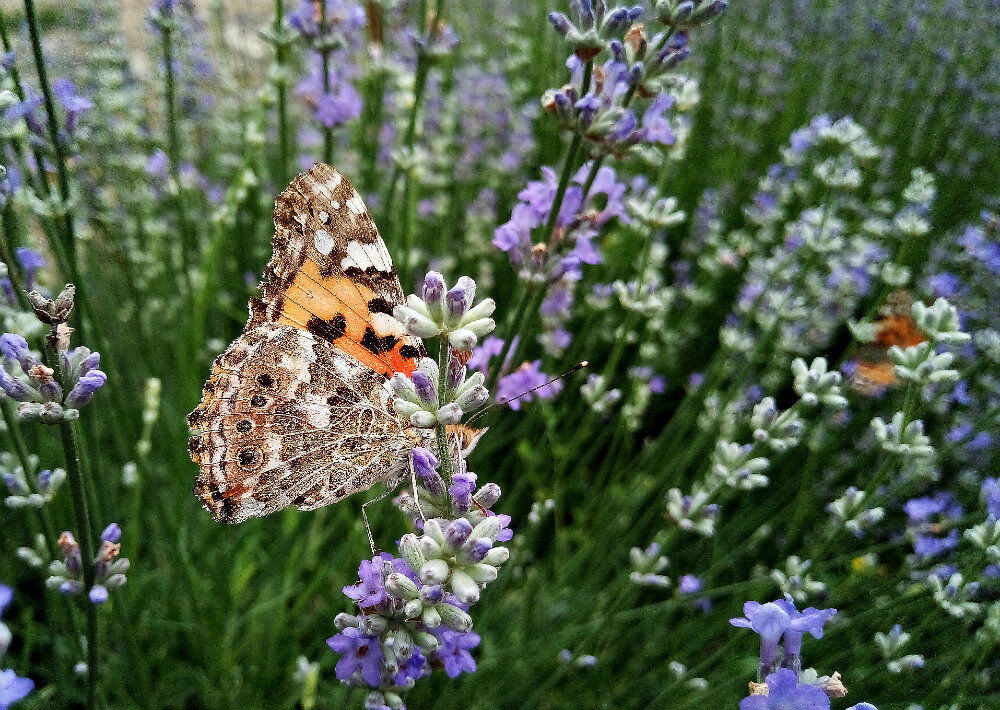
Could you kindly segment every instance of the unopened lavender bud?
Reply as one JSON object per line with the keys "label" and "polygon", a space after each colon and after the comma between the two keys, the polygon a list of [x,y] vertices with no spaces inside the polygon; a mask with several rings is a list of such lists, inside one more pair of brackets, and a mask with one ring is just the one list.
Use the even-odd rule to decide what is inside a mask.
{"label": "unopened lavender bud", "polygon": [[442,586],[438,584],[433,585],[425,585],[420,590],[420,597],[423,602],[430,605],[436,604],[442,601],[444,597],[444,591]]}
{"label": "unopened lavender bud", "polygon": [[436,405],[438,402],[438,392],[434,381],[424,372],[418,369],[412,372],[410,378],[415,388],[416,395],[421,402],[428,405]]}
{"label": "unopened lavender bud", "polygon": [[452,353],[452,357],[449,360],[447,372],[447,380],[448,387],[454,390],[460,386],[465,379],[466,371],[466,366],[461,360]]}
{"label": "unopened lavender bud", "polygon": [[[424,651],[428,653],[432,652],[438,648],[439,644],[437,637],[425,631],[413,631],[414,643]],[[440,615],[433,609],[428,609],[427,612],[433,613],[437,619],[437,623],[432,626],[427,623],[426,619],[428,615],[426,612],[424,615],[424,623],[430,628],[435,628],[440,625]]]}
{"label": "unopened lavender bud", "polygon": [[5,394],[15,401],[23,403],[32,402],[39,399],[39,393],[35,390],[19,380],[0,370],[0,388],[2,388]]}
{"label": "unopened lavender bud", "polygon": [[81,377],[66,398],[65,402],[68,407],[77,408],[84,406],[91,400],[96,391],[106,384],[107,375],[100,370],[95,370],[90,371]]}
{"label": "unopened lavender bud", "polygon": [[422,300],[426,305],[432,320],[436,321],[440,319],[443,313],[446,284],[442,274],[434,271],[431,271],[426,274],[422,287]]}
{"label": "unopened lavender bud", "polygon": [[437,606],[441,606],[440,604],[436,606],[425,606],[421,615],[421,619],[427,628],[436,628],[442,624],[442,618],[440,613],[437,609]]}
{"label": "unopened lavender bud", "polygon": [[100,361],[100,352],[91,352],[88,356],[83,359],[80,365],[78,374],[81,376],[99,367]]}
{"label": "unopened lavender bud", "polygon": [[438,409],[436,413],[436,419],[438,423],[446,425],[453,425],[459,423],[464,413],[462,407],[455,403],[449,403]]}
{"label": "unopened lavender bud", "polygon": [[412,637],[405,628],[400,628],[390,633],[387,641],[392,647],[399,658],[407,659],[413,656],[414,645]]}
{"label": "unopened lavender bud", "polygon": [[388,620],[384,617],[378,614],[361,615],[358,620],[358,628],[363,634],[371,636],[378,636],[388,628]]}
{"label": "unopened lavender bud", "polygon": [[418,404],[398,397],[393,399],[393,408],[397,414],[408,419],[415,413],[424,409]]}
{"label": "unopened lavender bud", "polygon": [[417,535],[409,533],[400,538],[399,547],[401,555],[412,570],[419,570],[427,562],[421,550]]}
{"label": "unopened lavender bud", "polygon": [[483,563],[496,567],[502,565],[508,561],[510,556],[510,552],[508,548],[504,547],[493,547],[484,558]]}
{"label": "unopened lavender bud", "polygon": [[427,584],[443,584],[447,579],[450,571],[448,565],[444,560],[438,559],[433,559],[424,564],[419,571],[419,577],[422,583]]}
{"label": "unopened lavender bud", "polygon": [[452,572],[451,585],[452,590],[456,597],[464,604],[473,604],[479,601],[480,595],[480,590],[477,584],[467,573],[462,570],[457,569]]}
{"label": "unopened lavender bud", "polygon": [[76,580],[66,580],[60,584],[59,589],[60,592],[67,595],[76,595],[83,591],[84,586],[82,581]]}
{"label": "unopened lavender bud", "polygon": [[489,392],[484,386],[480,385],[465,390],[456,400],[454,404],[458,406],[464,411],[471,411],[479,408],[485,404],[489,398]]}
{"label": "unopened lavender bud", "polygon": [[385,578],[385,587],[387,592],[394,597],[401,600],[410,600],[415,599],[419,596],[419,591],[415,583],[403,574],[393,572]]}
{"label": "unopened lavender bud", "polygon": [[26,372],[33,364],[33,357],[28,346],[27,342],[22,336],[12,333],[4,333],[0,338],[0,352],[7,358],[18,361]]}
{"label": "unopened lavender bud", "polygon": [[103,605],[108,599],[108,589],[103,585],[96,585],[91,588],[88,595],[91,602],[96,605]]}
{"label": "unopened lavender bud", "polygon": [[403,611],[405,618],[409,620],[416,619],[422,615],[424,608],[423,602],[419,599],[411,599],[404,604]]}
{"label": "unopened lavender bud", "polygon": [[465,568],[466,573],[478,584],[484,585],[496,580],[498,575],[497,567],[488,564],[482,563]]}
{"label": "unopened lavender bud", "polygon": [[100,537],[102,541],[113,543],[117,543],[121,540],[122,531],[117,523],[112,523],[105,528]]}
{"label": "unopened lavender bud", "polygon": [[2,475],[3,481],[11,494],[19,496],[24,496],[30,494],[30,489],[27,487],[26,482],[9,472],[4,472]]}
{"label": "unopened lavender bud", "polygon": [[409,420],[412,425],[418,428],[434,428],[437,424],[437,418],[434,413],[428,412],[424,410],[420,410],[410,415]]}
{"label": "unopened lavender bud", "polygon": [[127,580],[126,576],[123,574],[113,574],[105,580],[104,584],[109,590],[119,588],[125,584]]}
{"label": "unopened lavender bud", "polygon": [[462,547],[469,538],[469,536],[472,531],[472,525],[464,518],[460,518],[450,523],[445,532],[445,544],[453,550],[457,550]]}
{"label": "unopened lavender bud", "polygon": [[107,568],[108,574],[112,576],[119,575],[123,575],[130,567],[130,561],[126,558],[120,558],[113,561]]}
{"label": "unopened lavender bud", "polygon": [[474,499],[484,508],[489,509],[498,501],[501,495],[501,490],[498,484],[490,482],[480,488],[474,495]]}
{"label": "unopened lavender bud", "polygon": [[393,310],[393,317],[404,325],[408,333],[423,338],[428,338],[436,336],[440,331],[440,327],[430,318],[407,306],[396,306]]}
{"label": "unopened lavender bud", "polygon": [[555,12],[549,12],[548,19],[558,34],[565,37],[570,30],[571,25],[567,17],[563,13]]}
{"label": "unopened lavender bud", "polygon": [[491,515],[476,525],[471,533],[470,537],[475,538],[487,538],[495,541],[502,527],[502,522],[499,517],[495,515]]}
{"label": "unopened lavender bud", "polygon": [[460,328],[449,333],[448,339],[451,346],[456,350],[464,352],[469,352],[478,344],[478,338],[474,332],[466,328]]}
{"label": "unopened lavender bud", "polygon": [[453,605],[445,603],[440,603],[435,608],[439,614],[443,623],[453,630],[462,633],[471,630],[473,623],[472,618],[465,612]]}
{"label": "unopened lavender bud", "polygon": [[476,538],[467,545],[463,551],[465,557],[469,562],[476,563],[482,562],[492,547],[492,540],[485,538]]}
{"label": "unopened lavender bud", "polygon": [[359,620],[356,616],[343,612],[337,614],[334,620],[334,625],[340,632],[348,628],[359,628]]}
{"label": "unopened lavender bud", "polygon": [[416,389],[412,381],[406,376],[401,373],[394,373],[389,384],[395,394],[400,398],[412,402],[417,400],[417,396]]}

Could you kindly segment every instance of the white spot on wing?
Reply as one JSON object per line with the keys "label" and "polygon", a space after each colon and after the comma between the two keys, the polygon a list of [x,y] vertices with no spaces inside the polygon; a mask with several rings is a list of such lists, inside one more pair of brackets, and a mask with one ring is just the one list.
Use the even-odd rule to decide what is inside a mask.
{"label": "white spot on wing", "polygon": [[314,239],[314,243],[317,250],[318,251],[325,256],[331,252],[334,246],[334,239],[326,230],[320,229],[315,232]]}
{"label": "white spot on wing", "polygon": [[338,172],[334,171],[332,176],[326,184],[329,189],[332,190],[338,187],[342,180],[342,176]]}
{"label": "white spot on wing", "polygon": [[358,215],[365,214],[366,208],[360,196],[354,195],[346,203],[348,208],[354,213]]}
{"label": "white spot on wing", "polygon": [[321,222],[325,224],[329,221],[329,214],[325,211],[320,211],[318,217],[320,221]]}
{"label": "white spot on wing", "polygon": [[340,202],[336,200],[332,200],[331,203],[333,208],[337,210],[338,210],[342,207],[341,206]]}
{"label": "white spot on wing", "polygon": [[368,252],[360,242],[354,241],[349,241],[347,248],[347,255],[342,261],[341,268],[345,270],[351,266],[355,266],[363,270],[368,268],[374,265],[369,256]]}

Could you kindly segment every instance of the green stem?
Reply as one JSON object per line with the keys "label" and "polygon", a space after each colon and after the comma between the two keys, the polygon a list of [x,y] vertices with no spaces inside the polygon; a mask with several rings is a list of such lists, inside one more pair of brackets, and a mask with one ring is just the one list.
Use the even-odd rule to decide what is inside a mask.
{"label": "green stem", "polygon": [[275,15],[273,29],[275,37],[275,60],[278,67],[278,79],[276,85],[277,97],[279,147],[278,172],[278,184],[284,184],[290,176],[289,165],[291,151],[287,96],[286,69],[287,47],[283,34],[284,0],[275,0]]}
{"label": "green stem", "polygon": [[74,278],[76,278],[76,263],[74,223],[69,208],[71,195],[68,171],[64,147],[59,135],[59,128],[53,95],[48,78],[37,24],[34,0],[24,0],[25,11],[37,73],[46,111],[49,136],[54,151],[60,197],[62,204],[62,212],[64,219],[64,246]]}
{"label": "green stem", "polygon": [[[448,448],[447,427],[439,423],[436,428],[436,433],[440,471],[446,483],[446,487],[450,489],[452,482],[453,470]],[[439,401],[444,401],[447,395],[448,343],[442,338],[439,344],[438,362],[439,372],[438,387]],[[450,509],[450,493],[448,493],[449,505]]]}

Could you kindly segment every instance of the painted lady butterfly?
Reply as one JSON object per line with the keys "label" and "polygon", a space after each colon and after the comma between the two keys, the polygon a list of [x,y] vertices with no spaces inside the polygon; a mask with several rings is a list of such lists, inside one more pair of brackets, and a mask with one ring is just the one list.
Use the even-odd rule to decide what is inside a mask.
{"label": "painted lady butterfly", "polygon": [[919,329],[912,315],[912,296],[904,290],[896,290],[889,294],[887,301],[879,310],[879,319],[875,322],[874,341],[866,344],[860,349],[852,379],[853,387],[864,395],[877,395],[897,382],[893,364],[886,353],[890,347],[896,346],[902,349],[917,345],[927,339],[925,334]]}
{"label": "painted lady butterfly", "polygon": [[323,507],[382,482],[394,485],[409,475],[411,449],[425,443],[425,434],[394,413],[388,380],[395,371],[409,375],[425,352],[420,340],[408,335],[392,315],[393,307],[403,302],[403,292],[390,256],[362,200],[348,181],[328,165],[319,164],[295,178],[275,202],[273,256],[264,274],[260,298],[250,301],[250,317],[243,333],[215,361],[200,404],[187,418],[195,432],[188,443],[191,459],[201,467],[193,490],[215,519],[233,524],[294,505],[303,511]]}

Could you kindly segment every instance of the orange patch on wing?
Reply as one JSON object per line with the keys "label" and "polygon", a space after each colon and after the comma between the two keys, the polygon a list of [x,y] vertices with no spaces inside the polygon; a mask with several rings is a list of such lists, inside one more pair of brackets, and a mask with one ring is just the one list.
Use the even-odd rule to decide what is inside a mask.
{"label": "orange patch on wing", "polygon": [[311,317],[329,321],[339,315],[343,315],[346,327],[343,335],[332,341],[332,345],[374,370],[388,377],[396,371],[408,375],[416,368],[416,359],[402,356],[400,350],[410,343],[410,339],[404,337],[390,350],[377,355],[361,344],[369,326],[379,336],[388,335],[377,331],[367,304],[376,294],[365,285],[344,277],[327,277],[320,274],[318,264],[308,259],[298,272],[284,295],[282,310],[276,322],[308,330]]}
{"label": "orange patch on wing", "polygon": [[884,347],[896,346],[904,349],[908,347],[914,346],[926,341],[926,337],[920,330],[911,316],[898,314],[884,316],[879,322],[875,342]]}

